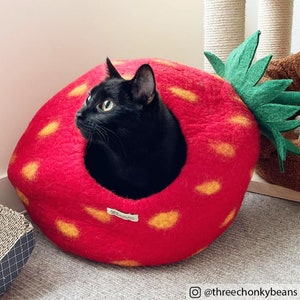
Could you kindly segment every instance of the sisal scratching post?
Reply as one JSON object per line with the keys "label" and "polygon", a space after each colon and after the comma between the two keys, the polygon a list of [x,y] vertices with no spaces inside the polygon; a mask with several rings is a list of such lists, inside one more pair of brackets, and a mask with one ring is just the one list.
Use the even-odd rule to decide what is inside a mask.
{"label": "sisal scratching post", "polygon": [[[204,11],[204,31],[205,36],[204,41],[204,51],[208,50],[213,53],[214,53],[224,61],[228,56],[228,54],[244,40],[245,24],[245,0],[205,0]],[[208,72],[214,72],[207,59],[204,62],[204,69]]]}
{"label": "sisal scratching post", "polygon": [[257,57],[261,58],[271,53],[272,53],[274,58],[281,58],[290,55],[291,43],[292,17],[293,13],[293,0],[260,0],[258,10],[258,29],[262,31],[261,38],[261,42],[257,53]]}

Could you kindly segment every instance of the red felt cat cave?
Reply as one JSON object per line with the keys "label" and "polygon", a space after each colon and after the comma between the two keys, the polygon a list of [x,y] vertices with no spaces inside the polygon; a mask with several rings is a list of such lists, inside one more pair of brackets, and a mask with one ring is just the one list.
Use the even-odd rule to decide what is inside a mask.
{"label": "red felt cat cave", "polygon": [[[193,255],[204,249],[226,230],[237,215],[259,153],[259,129],[277,144],[280,161],[284,159],[286,150],[298,152],[276,133],[299,126],[299,122],[291,124],[284,121],[300,107],[274,103],[283,95],[287,98],[284,89],[290,84],[288,80],[272,81],[257,85],[268,64],[270,56],[250,66],[258,43],[259,32],[235,49],[224,65],[214,54],[206,53],[219,76],[209,74],[199,70],[170,61],[151,59],[113,62],[123,78],[131,78],[139,66],[145,63],[150,64],[155,73],[157,88],[164,102],[175,115],[179,123],[187,144],[187,158],[181,172],[173,182],[160,192],[136,201],[120,197],[99,185],[88,173],[84,164],[85,141],[74,123],[75,114],[82,105],[90,89],[106,77],[105,64],[96,67],[67,86],[46,103],[36,114],[18,143],[11,159],[8,171],[9,177],[32,219],[50,240],[66,251],[97,261],[125,266],[155,265],[175,262]],[[267,109],[269,118],[264,118]],[[272,108],[272,119],[269,115]]]}

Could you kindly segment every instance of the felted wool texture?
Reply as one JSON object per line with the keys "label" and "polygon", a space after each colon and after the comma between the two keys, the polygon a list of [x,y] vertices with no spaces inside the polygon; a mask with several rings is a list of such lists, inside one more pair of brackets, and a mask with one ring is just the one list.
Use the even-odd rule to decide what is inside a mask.
{"label": "felted wool texture", "polygon": [[[149,63],[154,70],[158,90],[163,100],[178,120],[187,144],[187,157],[186,162],[177,178],[168,186],[160,192],[137,201],[123,198],[102,187],[89,175],[84,165],[84,154],[86,143],[76,126],[74,121],[76,112],[82,105],[90,89],[106,78],[106,66],[102,64],[89,71],[60,91],[43,106],[34,117],[15,148],[8,170],[8,175],[24,204],[31,218],[40,228],[48,238],[63,250],[97,261],[125,266],[157,265],[175,262],[191,256],[203,250],[227,229],[236,217],[258,156],[259,148],[259,131],[253,116],[228,82],[217,76],[174,62],[156,59],[142,59],[129,61],[114,61],[113,63],[124,78],[131,78],[141,64]],[[117,210],[117,215],[112,215],[108,208]]]}

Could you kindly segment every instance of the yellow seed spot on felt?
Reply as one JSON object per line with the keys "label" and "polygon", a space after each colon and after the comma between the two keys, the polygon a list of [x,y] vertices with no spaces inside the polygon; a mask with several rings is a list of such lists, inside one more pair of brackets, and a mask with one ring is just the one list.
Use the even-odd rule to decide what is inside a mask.
{"label": "yellow seed spot on felt", "polygon": [[110,222],[112,217],[104,210],[99,210],[92,207],[84,207],[84,209],[89,215],[93,217],[97,220],[103,223],[108,223]]}
{"label": "yellow seed spot on felt", "polygon": [[157,63],[173,67],[177,64],[174,63],[166,60],[159,59],[155,59],[155,60]]}
{"label": "yellow seed spot on felt", "polygon": [[170,212],[165,212],[159,213],[152,217],[148,222],[148,223],[150,226],[160,230],[165,230],[174,227],[177,222],[179,218],[179,213],[176,211],[168,211]]}
{"label": "yellow seed spot on felt", "polygon": [[136,267],[141,266],[141,263],[137,262],[139,261],[131,260],[118,260],[116,261],[112,261],[111,263],[115,265],[126,267]]}
{"label": "yellow seed spot on felt", "polygon": [[16,189],[17,195],[18,195],[24,205],[27,206],[29,205],[29,200],[17,187]]}
{"label": "yellow seed spot on felt", "polygon": [[237,210],[235,207],[226,217],[222,223],[220,227],[222,228],[227,226],[228,225],[232,222],[236,214]]}
{"label": "yellow seed spot on felt", "polygon": [[21,173],[23,177],[27,180],[32,181],[36,179],[37,173],[39,167],[39,163],[34,161],[35,162],[30,162],[28,163],[22,168]]}
{"label": "yellow seed spot on felt", "polygon": [[222,142],[213,142],[210,144],[213,149],[214,149],[216,153],[225,157],[230,158],[234,157],[236,152],[234,146],[228,143]]}
{"label": "yellow seed spot on felt", "polygon": [[66,237],[71,238],[73,239],[78,238],[79,234],[79,230],[76,225],[69,222],[67,222],[60,220],[56,220],[56,226],[59,232],[62,234]]}
{"label": "yellow seed spot on felt", "polygon": [[59,122],[57,121],[52,121],[39,131],[38,136],[41,137],[45,137],[50,135],[56,132],[59,126]]}
{"label": "yellow seed spot on felt", "polygon": [[174,95],[179,97],[189,102],[196,102],[197,100],[197,95],[194,93],[188,90],[180,88],[181,87],[170,87],[169,89]]}
{"label": "yellow seed spot on felt", "polygon": [[222,186],[220,182],[216,180],[210,180],[212,181],[207,181],[202,183],[202,184],[197,185],[195,188],[198,193],[204,194],[208,196],[215,194],[221,190]]}
{"label": "yellow seed spot on felt", "polygon": [[83,83],[85,84],[82,84],[78,86],[68,93],[68,96],[73,97],[80,96],[84,94],[87,90],[88,88],[87,84]]}
{"label": "yellow seed spot on felt", "polygon": [[238,115],[230,117],[229,122],[234,124],[239,125],[243,127],[249,127],[252,123],[250,119],[242,115]]}

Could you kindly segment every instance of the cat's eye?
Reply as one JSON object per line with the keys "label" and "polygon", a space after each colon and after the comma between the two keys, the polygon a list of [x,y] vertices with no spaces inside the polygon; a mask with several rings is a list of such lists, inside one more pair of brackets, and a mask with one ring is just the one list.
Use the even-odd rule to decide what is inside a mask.
{"label": "cat's eye", "polygon": [[97,109],[105,112],[109,111],[113,108],[115,104],[114,103],[111,99],[108,99],[102,102],[102,103],[97,105]]}
{"label": "cat's eye", "polygon": [[112,100],[108,99],[109,100],[105,100],[102,104],[102,110],[105,111],[110,111],[114,106],[114,102]]}

